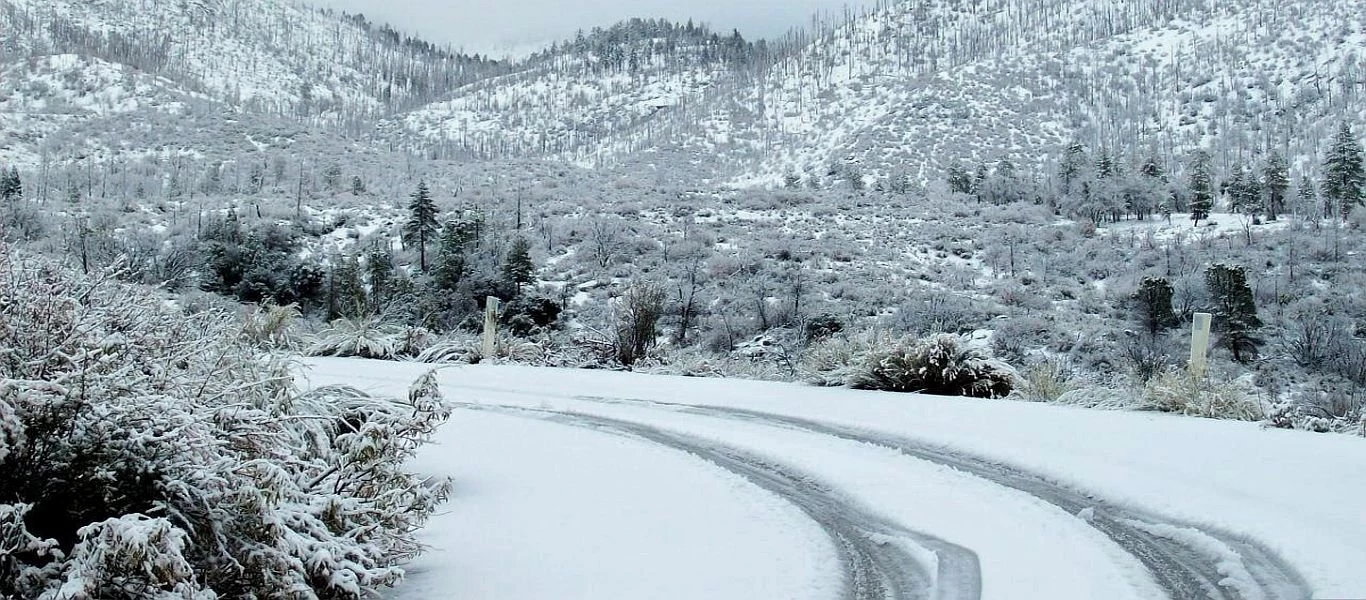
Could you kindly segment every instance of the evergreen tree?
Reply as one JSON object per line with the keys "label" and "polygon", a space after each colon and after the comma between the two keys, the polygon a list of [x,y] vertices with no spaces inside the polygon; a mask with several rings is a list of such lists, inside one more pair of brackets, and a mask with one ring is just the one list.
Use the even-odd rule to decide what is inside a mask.
{"label": "evergreen tree", "polygon": [[1074,143],[1068,147],[1062,161],[1059,166],[1059,179],[1062,184],[1061,194],[1066,195],[1071,194],[1073,185],[1082,175],[1082,169],[1086,161],[1084,146],[1078,143]]}
{"label": "evergreen tree", "polygon": [[1242,162],[1236,162],[1233,166],[1226,187],[1231,211],[1252,214],[1260,210],[1261,187],[1254,174],[1248,171]]}
{"label": "evergreen tree", "polygon": [[1188,185],[1191,195],[1191,218],[1197,223],[1201,220],[1207,219],[1213,208],[1214,191],[1211,169],[1211,157],[1209,153],[1203,150],[1198,150],[1192,155],[1188,169]]}
{"label": "evergreen tree", "polygon": [[329,319],[359,317],[364,315],[367,307],[366,291],[362,282],[359,264],[354,256],[348,255],[333,265],[329,289]]}
{"label": "evergreen tree", "polygon": [[1139,288],[1133,297],[1135,301],[1140,321],[1149,334],[1154,336],[1162,331],[1176,326],[1179,322],[1172,305],[1172,300],[1174,293],[1172,285],[1167,279],[1158,277],[1145,277],[1141,282]]}
{"label": "evergreen tree", "polygon": [[1221,334],[1217,343],[1231,352],[1235,361],[1244,363],[1254,357],[1262,341],[1254,334],[1264,325],[1257,315],[1253,293],[1247,282],[1245,270],[1241,267],[1218,264],[1213,264],[1207,270],[1205,276],[1206,287],[1214,304],[1212,311],[1215,318],[1214,329]]}
{"label": "evergreen tree", "polygon": [[1096,175],[1098,179],[1107,179],[1117,174],[1116,165],[1114,160],[1107,151],[1102,150],[1099,155],[1096,162]]}
{"label": "evergreen tree", "polygon": [[1140,168],[1139,174],[1144,177],[1162,182],[1166,181],[1164,172],[1156,157],[1149,157]]}
{"label": "evergreen tree", "polygon": [[16,167],[11,166],[8,170],[0,169],[0,200],[7,201],[12,201],[21,198],[23,194],[23,185],[20,176]]}
{"label": "evergreen tree", "polygon": [[1276,220],[1285,210],[1289,183],[1288,164],[1285,158],[1277,152],[1273,152],[1268,159],[1263,171],[1263,178],[1262,195],[1264,199],[1262,206],[1268,220]]}
{"label": "evergreen tree", "polygon": [[948,169],[947,181],[952,192],[964,194],[971,194],[973,190],[972,176],[966,171],[960,163],[954,162]]}
{"label": "evergreen tree", "polygon": [[1323,165],[1323,193],[1325,201],[1332,203],[1339,211],[1339,216],[1345,220],[1353,208],[1362,204],[1363,192],[1366,187],[1366,173],[1363,166],[1362,147],[1355,139],[1349,125],[1343,122],[1328,152]]}
{"label": "evergreen tree", "polygon": [[394,279],[395,269],[389,248],[385,245],[375,244],[366,254],[366,267],[369,289],[370,311],[376,314],[382,313],[385,305],[393,296]]}
{"label": "evergreen tree", "polygon": [[418,245],[420,260],[420,268],[423,272],[427,271],[426,249],[428,242],[434,238],[438,231],[438,212],[425,181],[420,181],[416,190],[411,196],[411,201],[408,207],[410,216],[403,230],[405,243]]}
{"label": "evergreen tree", "polygon": [[506,256],[502,266],[502,275],[505,282],[515,287],[516,295],[520,296],[524,285],[534,282],[535,278],[535,268],[530,255],[530,244],[524,237],[518,236],[514,241]]}
{"label": "evergreen tree", "polygon": [[438,290],[453,291],[469,272],[471,265],[469,253],[479,245],[483,230],[483,219],[478,214],[470,213],[459,219],[448,222],[442,230],[438,254],[433,276],[433,282]]}

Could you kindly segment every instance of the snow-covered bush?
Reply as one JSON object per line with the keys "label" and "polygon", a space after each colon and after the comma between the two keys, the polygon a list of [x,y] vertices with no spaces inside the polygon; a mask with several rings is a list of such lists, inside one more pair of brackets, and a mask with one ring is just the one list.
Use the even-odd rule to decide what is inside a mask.
{"label": "snow-covered bush", "polygon": [[416,355],[415,361],[425,363],[471,363],[478,362],[481,358],[480,342],[476,339],[471,337],[446,337],[432,342],[422,351]]}
{"label": "snow-covered bush", "polygon": [[403,343],[403,329],[385,322],[379,317],[347,318],[334,320],[326,329],[318,333],[318,340],[306,351],[309,356],[354,357],[388,360],[398,357]]}
{"label": "snow-covered bush", "polygon": [[814,341],[802,356],[801,371],[804,378],[810,384],[826,387],[845,386],[855,373],[864,367],[869,353],[874,347],[887,347],[895,342],[884,333],[873,331],[868,331],[858,334],[836,334]]}
{"label": "snow-covered bush", "polygon": [[301,315],[297,304],[280,306],[268,303],[247,310],[243,317],[242,335],[247,342],[267,350],[298,350],[304,342],[294,325]]}
{"label": "snow-covered bush", "polygon": [[1288,401],[1279,403],[1267,412],[1266,425],[1273,427],[1319,432],[1363,432],[1362,426],[1366,423],[1366,411],[1362,407],[1362,389],[1351,382],[1330,377],[1321,380],[1314,386],[1299,391]]}
{"label": "snow-covered bush", "polygon": [[1142,391],[1122,386],[1110,385],[1088,385],[1084,384],[1062,393],[1054,403],[1081,407],[1114,410],[1127,410],[1142,407]]}
{"label": "snow-covered bush", "polygon": [[1144,388],[1142,408],[1202,417],[1239,420],[1261,420],[1264,416],[1264,410],[1258,399],[1256,390],[1243,379],[1230,379],[1211,375],[1197,377],[1182,369],[1167,369],[1148,381]]}
{"label": "snow-covered bush", "polygon": [[850,377],[849,386],[856,389],[923,393],[936,395],[999,398],[1007,396],[1018,384],[1018,376],[1012,367],[992,357],[988,348],[972,344],[961,336],[949,334],[937,334],[913,342],[904,340],[889,348],[875,350],[868,355],[864,366]]}
{"label": "snow-covered bush", "polygon": [[0,597],[29,599],[362,598],[402,579],[400,564],[422,550],[413,535],[447,493],[447,482],[422,480],[400,468],[450,414],[430,374],[416,384],[405,401],[380,400],[343,387],[300,392],[288,364],[266,358],[241,338],[239,322],[227,310],[180,314],[147,289],[118,284],[111,275],[87,279],[47,263],[0,251],[0,404]]}
{"label": "snow-covered bush", "polygon": [[1048,357],[1025,367],[1021,373],[1019,386],[1014,393],[1023,400],[1039,402],[1055,402],[1075,387],[1070,366],[1064,357]]}

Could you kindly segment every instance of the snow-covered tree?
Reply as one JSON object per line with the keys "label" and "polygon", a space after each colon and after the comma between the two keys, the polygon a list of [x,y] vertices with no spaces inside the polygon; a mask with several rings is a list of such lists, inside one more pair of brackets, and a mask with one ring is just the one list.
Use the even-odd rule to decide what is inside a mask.
{"label": "snow-covered tree", "polygon": [[1191,194],[1191,217],[1196,223],[1207,218],[1213,209],[1214,192],[1211,159],[1210,154],[1203,150],[1197,150],[1193,154],[1187,167],[1187,184]]}
{"label": "snow-covered tree", "polygon": [[1286,210],[1288,189],[1290,185],[1288,164],[1284,156],[1277,152],[1272,152],[1263,169],[1262,180],[1263,210],[1269,220],[1275,220]]}
{"label": "snow-covered tree", "polygon": [[1323,194],[1325,201],[1332,203],[1344,220],[1348,218],[1352,210],[1361,204],[1366,196],[1366,168],[1363,164],[1363,153],[1361,145],[1357,142],[1349,125],[1344,122],[1340,127],[1328,151],[1323,164]]}
{"label": "snow-covered tree", "polygon": [[408,207],[410,215],[403,229],[405,243],[417,244],[420,258],[419,266],[424,273],[427,269],[427,259],[426,250],[428,243],[435,238],[439,229],[438,220],[438,210],[431,196],[430,191],[425,181],[421,181],[413,194]]}

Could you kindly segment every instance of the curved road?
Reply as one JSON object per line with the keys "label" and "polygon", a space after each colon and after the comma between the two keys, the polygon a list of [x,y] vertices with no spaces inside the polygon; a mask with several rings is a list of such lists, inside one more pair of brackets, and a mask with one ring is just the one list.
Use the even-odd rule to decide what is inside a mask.
{"label": "curved road", "polygon": [[[635,422],[573,412],[497,405],[460,403],[455,405],[460,409],[493,411],[629,436],[690,454],[742,477],[756,486],[780,497],[797,507],[822,528],[833,542],[840,560],[844,599],[849,600],[975,600],[980,598],[981,582],[977,556],[970,550],[894,524],[851,503],[809,476],[733,448]],[[901,544],[912,544],[934,553],[936,559],[933,573]]]}
{"label": "curved road", "polygon": [[[1072,514],[1091,513],[1088,522],[1141,562],[1149,571],[1159,586],[1173,599],[1250,600],[1301,600],[1311,597],[1310,587],[1291,566],[1255,541],[1207,527],[1197,527],[1143,511],[1122,507],[1055,483],[1042,476],[983,459],[905,438],[794,417],[743,409],[575,395],[576,400],[599,403],[650,407],[801,430],[821,435],[894,449],[909,457],[957,469],[1005,487],[1031,494]],[[1194,539],[1211,541],[1232,550],[1240,564],[1230,564],[1229,559],[1196,547]],[[1257,582],[1254,588],[1242,589],[1229,577],[1231,569],[1240,569]]]}

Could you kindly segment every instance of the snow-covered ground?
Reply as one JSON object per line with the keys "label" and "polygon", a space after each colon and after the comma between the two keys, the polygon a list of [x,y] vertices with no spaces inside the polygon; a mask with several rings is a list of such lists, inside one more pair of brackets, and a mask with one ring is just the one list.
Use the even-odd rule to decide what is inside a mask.
{"label": "snow-covered ground", "polygon": [[[446,396],[463,407],[413,466],[455,478],[456,494],[424,534],[434,550],[418,560],[397,598],[760,598],[917,597],[981,598],[1366,597],[1366,522],[1359,499],[1366,497],[1366,439],[1262,429],[1255,425],[1143,413],[1109,412],[1027,403],[871,393],[756,382],[480,365],[444,369],[440,377]],[[377,393],[399,395],[428,365],[329,359],[309,361],[311,384],[346,383]]]}

